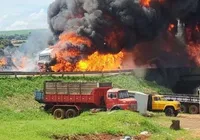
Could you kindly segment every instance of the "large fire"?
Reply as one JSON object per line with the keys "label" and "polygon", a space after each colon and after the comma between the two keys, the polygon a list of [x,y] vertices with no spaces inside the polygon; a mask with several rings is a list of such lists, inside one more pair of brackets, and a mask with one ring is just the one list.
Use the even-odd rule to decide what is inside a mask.
{"label": "large fire", "polygon": [[87,59],[83,60],[80,61],[76,66],[77,66],[75,70],[78,71],[103,71],[116,70],[121,68],[121,64],[123,59],[123,54],[124,56],[123,52],[119,52],[118,54],[100,54],[97,52],[93,53],[95,54],[90,55]]}
{"label": "large fire", "polygon": [[[54,49],[53,53],[55,53],[56,57],[56,61],[57,63],[53,66],[51,68],[54,72],[71,71],[100,71],[115,70],[120,68],[121,66],[122,61],[123,57],[123,52],[119,52],[118,54],[101,54],[97,51],[89,55],[84,54],[84,50],[82,50],[82,45],[86,45],[88,47],[92,47],[92,43],[88,38],[79,36],[76,34],[71,32],[69,33],[65,33],[60,36],[60,40],[54,47]],[[113,42],[109,40],[113,39],[117,39],[117,37],[121,35],[121,33],[117,34],[111,33],[111,35],[108,39],[107,37],[108,43],[109,43]],[[115,47],[115,44],[113,44],[113,47]]]}

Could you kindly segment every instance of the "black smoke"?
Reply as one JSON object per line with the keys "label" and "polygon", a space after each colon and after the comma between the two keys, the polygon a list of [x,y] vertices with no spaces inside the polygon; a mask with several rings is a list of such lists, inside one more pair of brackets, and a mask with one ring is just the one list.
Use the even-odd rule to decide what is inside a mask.
{"label": "black smoke", "polygon": [[[87,37],[92,40],[94,45],[99,52],[116,53],[124,49],[128,49],[132,48],[137,44],[141,42],[153,40],[157,36],[162,32],[166,32],[169,25],[169,23],[174,23],[178,18],[183,20],[183,22],[188,20],[186,19],[197,12],[198,12],[199,0],[164,0],[164,2],[160,2],[157,0],[152,0],[149,7],[142,6],[138,1],[134,0],[56,0],[49,6],[48,13],[48,20],[51,31],[53,32],[56,39],[62,33],[71,31],[75,32],[79,35]],[[120,44],[116,47],[111,46],[106,42],[105,37],[109,36],[109,32],[113,31],[118,30],[124,31],[125,35],[116,43]]]}

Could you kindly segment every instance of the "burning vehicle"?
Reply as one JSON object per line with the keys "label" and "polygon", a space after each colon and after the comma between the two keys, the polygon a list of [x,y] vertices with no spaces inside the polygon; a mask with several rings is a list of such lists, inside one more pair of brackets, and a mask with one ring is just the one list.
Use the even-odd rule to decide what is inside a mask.
{"label": "burning vehicle", "polygon": [[52,55],[53,53],[52,54],[53,49],[47,48],[46,49],[41,52],[40,51],[39,58],[39,59],[37,63],[40,71],[42,72],[46,72],[51,71],[51,67],[50,67],[53,63],[53,62],[55,59],[55,54],[54,56]]}

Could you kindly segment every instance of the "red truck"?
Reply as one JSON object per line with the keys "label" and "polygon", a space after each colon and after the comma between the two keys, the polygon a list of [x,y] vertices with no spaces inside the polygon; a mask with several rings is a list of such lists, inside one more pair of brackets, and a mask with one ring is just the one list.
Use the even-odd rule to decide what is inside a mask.
{"label": "red truck", "polygon": [[44,87],[43,91],[35,91],[35,100],[41,103],[45,104],[44,109],[46,111],[48,111],[52,113],[55,119],[59,119],[70,118],[74,117],[78,115],[83,111],[85,110],[89,110],[94,108],[98,108],[104,110],[115,110],[119,109],[137,111],[137,102],[134,98],[129,98],[128,90],[119,89],[115,88],[112,88],[112,83],[84,83],[82,82],[78,83],[73,82],[51,81],[45,81],[44,83]]}

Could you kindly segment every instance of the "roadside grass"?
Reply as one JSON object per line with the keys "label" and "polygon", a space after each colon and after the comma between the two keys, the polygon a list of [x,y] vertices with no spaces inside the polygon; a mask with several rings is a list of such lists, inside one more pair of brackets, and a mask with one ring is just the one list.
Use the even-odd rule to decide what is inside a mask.
{"label": "roadside grass", "polygon": [[[149,119],[142,116],[137,113],[135,113],[128,111],[116,111],[112,112],[104,112],[93,114],[89,112],[85,112],[76,118],[63,120],[55,120],[51,117],[47,115],[42,115],[42,120],[37,113],[33,113],[27,114],[24,112],[19,112],[15,114],[9,113],[13,117],[8,120],[3,120],[0,117],[0,133],[1,131],[0,139],[9,140],[24,140],[28,139],[31,140],[35,140],[39,139],[44,140],[52,139],[52,135],[63,136],[67,135],[86,134],[96,134],[105,133],[115,135],[128,135],[133,136],[137,135],[141,132],[146,131],[150,132],[152,134],[151,139],[154,140],[173,140],[180,137],[180,134],[183,138],[188,133],[184,130],[177,131],[171,130],[160,125]],[[22,119],[15,116],[20,116],[21,113],[27,116]],[[28,118],[31,117],[31,120]]]}
{"label": "roadside grass", "polygon": [[112,82],[115,88],[116,87],[123,88],[131,90],[135,90],[148,93],[152,92],[156,92],[161,94],[164,93],[170,93],[170,90],[164,87],[160,86],[159,87],[156,83],[147,81],[141,78],[137,78],[133,75],[131,74],[125,75],[127,74],[123,74],[121,75],[109,76],[105,77],[103,76],[83,77],[75,77],[71,76],[63,77],[58,77],[54,76],[48,77],[42,77],[38,76],[36,77],[16,78],[4,77],[0,77],[0,98],[3,97],[13,96],[18,95],[29,95],[33,94],[33,91],[37,89],[43,89],[43,82],[46,80],[59,80],[71,82],[75,81],[76,82],[96,81],[97,82]]}

